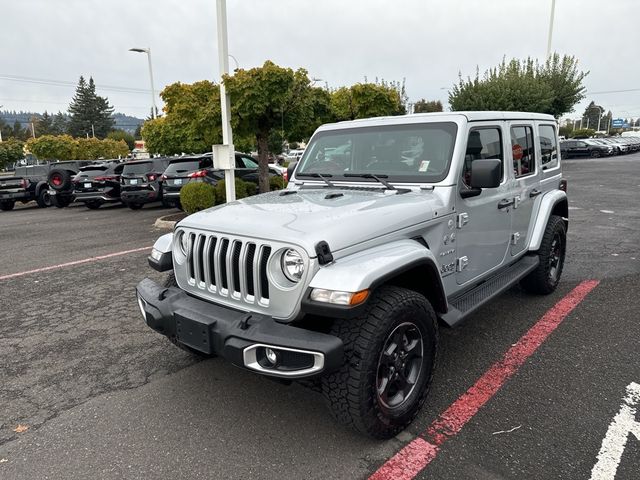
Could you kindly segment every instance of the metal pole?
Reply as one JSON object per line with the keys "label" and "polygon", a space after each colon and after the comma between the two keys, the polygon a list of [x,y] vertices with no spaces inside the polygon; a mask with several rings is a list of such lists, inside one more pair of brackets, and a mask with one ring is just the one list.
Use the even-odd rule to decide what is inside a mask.
{"label": "metal pole", "polygon": [[94,124],[91,124],[92,133],[92,137],[95,138],[95,135]]}
{"label": "metal pole", "polygon": [[[219,66],[221,76],[229,73],[228,50],[227,27],[226,4],[226,0],[217,0],[217,31]],[[233,146],[231,122],[230,121],[230,98],[226,92],[224,83],[221,79],[220,84],[221,114],[222,118],[222,128],[223,144]],[[235,177],[232,169],[225,169],[225,178],[226,196],[227,202],[235,201]],[[229,154],[235,159],[234,152],[230,150]]]}
{"label": "metal pole", "polygon": [[[599,107],[599,112],[598,125],[597,130],[599,133],[600,129],[601,123],[601,118],[603,111],[602,107]],[[602,109],[602,112],[601,111]]]}
{"label": "metal pole", "polygon": [[552,3],[551,8],[551,12],[550,19],[548,36],[547,53],[547,58],[550,58],[551,54],[552,37],[553,31],[554,18],[555,8],[555,0],[551,0]]}
{"label": "metal pole", "polygon": [[36,138],[34,124],[35,123],[31,122],[32,131],[32,135],[34,139]]}
{"label": "metal pole", "polygon": [[150,46],[146,50],[148,58],[148,63],[150,78],[151,91],[152,99],[152,118],[155,119],[156,117],[156,111],[155,92],[153,79],[152,64]]}

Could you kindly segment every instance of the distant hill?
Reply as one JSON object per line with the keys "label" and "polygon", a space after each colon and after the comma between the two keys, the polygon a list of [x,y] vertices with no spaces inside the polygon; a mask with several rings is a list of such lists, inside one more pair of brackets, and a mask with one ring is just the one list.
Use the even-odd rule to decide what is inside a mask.
{"label": "distant hill", "polygon": [[[0,111],[0,117],[7,125],[13,125],[16,121],[20,122],[23,127],[25,127],[30,123],[32,118],[40,118],[43,114],[35,112],[13,111],[4,110],[6,111]],[[133,134],[138,126],[144,122],[144,119],[130,116],[120,113],[114,113],[113,117],[115,121],[115,125],[114,128],[121,129]],[[52,115],[54,115],[58,112],[48,112]],[[63,116],[68,117],[66,113]]]}

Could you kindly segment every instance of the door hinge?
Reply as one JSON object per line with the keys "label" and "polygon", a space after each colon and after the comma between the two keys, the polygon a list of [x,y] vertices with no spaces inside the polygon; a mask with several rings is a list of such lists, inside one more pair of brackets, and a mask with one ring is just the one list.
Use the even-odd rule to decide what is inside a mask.
{"label": "door hinge", "polygon": [[516,246],[520,238],[520,233],[518,232],[516,232],[511,235],[511,244]]}
{"label": "door hinge", "polygon": [[466,213],[460,213],[457,217],[457,228],[460,229],[469,222],[469,215]]}
{"label": "door hinge", "polygon": [[462,257],[458,258],[456,262],[456,270],[459,272],[463,271],[468,265],[468,259],[467,255]]}

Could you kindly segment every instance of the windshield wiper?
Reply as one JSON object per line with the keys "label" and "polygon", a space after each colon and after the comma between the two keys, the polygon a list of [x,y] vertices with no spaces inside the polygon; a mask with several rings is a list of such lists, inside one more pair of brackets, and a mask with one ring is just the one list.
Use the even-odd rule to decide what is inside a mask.
{"label": "windshield wiper", "polygon": [[329,187],[333,188],[336,186],[330,181],[329,181],[327,177],[331,177],[334,175],[330,174],[322,174],[314,172],[312,173],[301,173],[296,175],[299,176],[305,176],[315,178],[319,178],[325,182]]}
{"label": "windshield wiper", "polygon": [[376,175],[369,173],[346,173],[342,176],[347,177],[370,178],[374,179],[383,185],[390,190],[398,190],[397,188],[389,183],[384,179],[389,177],[386,174]]}

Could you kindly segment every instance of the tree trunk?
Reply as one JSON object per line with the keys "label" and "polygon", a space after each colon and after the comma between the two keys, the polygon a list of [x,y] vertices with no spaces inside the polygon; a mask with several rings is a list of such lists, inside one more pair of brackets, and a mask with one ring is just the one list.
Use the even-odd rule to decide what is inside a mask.
{"label": "tree trunk", "polygon": [[270,188],[269,181],[268,152],[268,132],[259,132],[256,137],[258,147],[259,169],[258,167],[259,179],[259,192],[262,193],[269,192]]}

